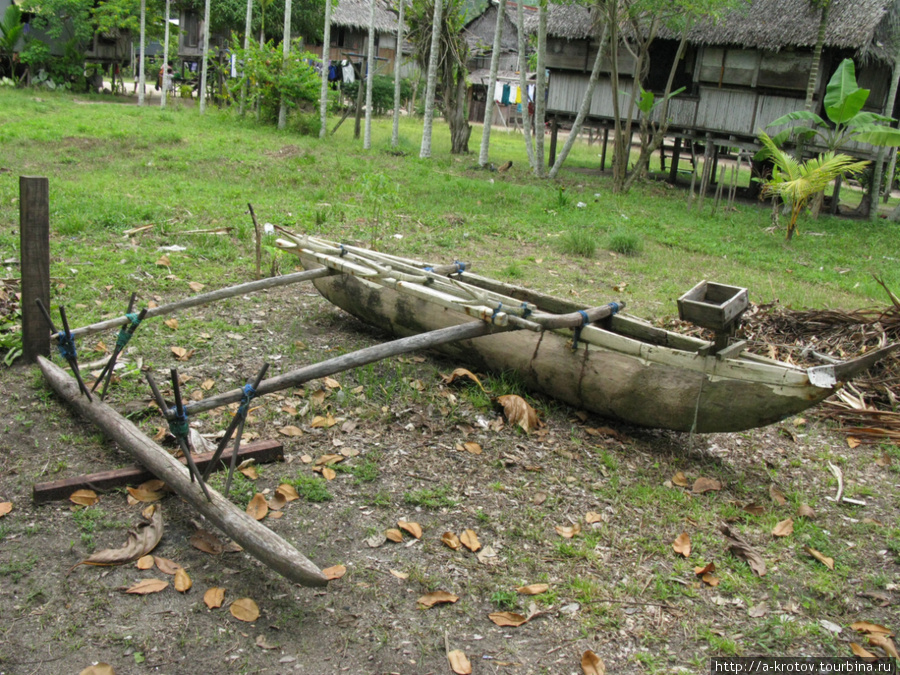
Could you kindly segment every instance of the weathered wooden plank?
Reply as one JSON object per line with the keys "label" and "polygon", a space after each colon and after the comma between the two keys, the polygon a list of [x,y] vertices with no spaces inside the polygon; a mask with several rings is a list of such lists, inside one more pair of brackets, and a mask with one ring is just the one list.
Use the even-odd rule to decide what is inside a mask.
{"label": "weathered wooden plank", "polygon": [[33,363],[38,356],[48,356],[50,352],[50,334],[49,329],[35,301],[40,300],[46,307],[50,308],[50,287],[49,216],[49,180],[45,177],[34,177],[20,176],[20,233],[21,269],[23,358],[28,363]]}
{"label": "weathered wooden plank", "polygon": [[[66,499],[76,490],[89,489],[100,491],[108,490],[128,485],[138,484],[153,478],[155,474],[139,465],[132,466],[64,479],[35,484],[33,488],[33,501],[37,504]],[[251,458],[259,463],[264,463],[284,460],[283,446],[280,442],[271,440],[262,440],[241,447],[237,458],[239,463]],[[213,451],[193,456],[199,471],[204,470],[213,456]],[[227,449],[214,471],[228,466],[233,449]],[[186,462],[182,457],[181,462]]]}

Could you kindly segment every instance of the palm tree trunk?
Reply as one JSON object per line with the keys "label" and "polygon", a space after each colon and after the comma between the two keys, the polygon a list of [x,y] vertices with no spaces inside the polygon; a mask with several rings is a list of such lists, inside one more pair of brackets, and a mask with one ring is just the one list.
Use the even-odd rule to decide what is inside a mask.
{"label": "palm tree trunk", "polygon": [[139,56],[140,60],[139,65],[139,82],[138,105],[143,107],[144,103],[146,76],[145,71],[145,35],[146,13],[146,0],[141,0],[140,5],[140,43]]}
{"label": "palm tree trunk", "polygon": [[537,45],[537,62],[536,67],[537,71],[535,101],[535,135],[536,145],[535,150],[536,172],[537,177],[543,177],[545,173],[544,138],[545,110],[546,68],[545,69],[547,25],[548,0],[541,0],[539,8],[538,40]]}
{"label": "palm tree trunk", "polygon": [[401,69],[402,44],[404,35],[404,0],[399,0],[399,10],[398,23],[394,69],[394,96],[392,136],[391,145],[392,148],[397,148],[399,144],[399,124],[401,97],[401,79],[400,75]]}
{"label": "palm tree trunk", "polygon": [[210,0],[205,0],[204,14],[203,37],[201,79],[199,98],[199,110],[200,114],[205,114],[208,70],[209,49],[210,23]]}
{"label": "palm tree trunk", "polygon": [[[286,0],[285,7],[282,44],[283,68],[287,68],[287,64],[290,52],[290,37],[292,6],[291,0]],[[287,107],[287,101],[285,100],[284,93],[282,93],[279,109],[278,129],[283,129],[286,127]]]}
{"label": "palm tree trunk", "polygon": [[[518,65],[520,77],[520,87],[523,92],[523,101],[525,106],[523,112],[523,125],[524,137],[529,164],[532,170],[536,169],[532,132],[532,121],[528,98],[527,69],[528,62],[526,50],[523,2],[519,1],[517,5],[517,31]],[[493,92],[489,92],[489,96],[493,97]]]}
{"label": "palm tree trunk", "polygon": [[433,23],[426,86],[426,92],[423,133],[420,151],[420,158],[429,158],[431,154],[432,131],[434,111],[434,105],[440,44],[440,37],[442,18],[442,0],[434,0]]}
{"label": "palm tree trunk", "polygon": [[320,94],[320,125],[319,138],[325,138],[327,130],[328,81],[330,62],[330,30],[332,7],[332,0],[326,0],[325,9],[325,20],[323,30],[322,64],[322,74]]}
{"label": "palm tree trunk", "polygon": [[[869,216],[872,221],[876,220],[878,216],[879,195],[880,196],[884,162],[886,148],[880,146],[873,170],[873,179],[871,189],[872,196]],[[900,72],[900,50],[895,54],[892,69],[891,84],[882,114],[891,118],[897,96],[898,86],[897,77]],[[896,149],[892,147],[892,153],[896,156]],[[890,184],[887,191],[890,192]]]}
{"label": "palm tree trunk", "polygon": [[166,0],[165,9],[164,51],[163,56],[163,72],[160,105],[161,109],[166,108],[167,90],[167,78],[169,78],[168,71],[168,60],[169,40],[170,34],[169,30],[170,6],[170,0]]}
{"label": "palm tree trunk", "polygon": [[824,43],[828,16],[831,0],[814,0],[814,4],[821,3],[821,11],[816,43],[813,54],[805,101],[805,110],[810,111],[812,108],[813,97],[817,86],[821,59]]}
{"label": "palm tree trunk", "polygon": [[564,145],[549,173],[549,178],[554,179],[558,174],[583,126],[584,121],[589,111],[593,93],[599,78],[600,70],[608,35],[608,24],[604,23],[603,31],[599,42],[588,85],[583,95],[582,102],[572,128]]}
{"label": "palm tree trunk", "polygon": [[[483,132],[479,160],[479,165],[483,168],[488,164],[489,154],[490,135],[494,104],[494,93],[499,65],[499,58],[501,47],[503,24],[505,16],[506,0],[499,0],[497,19],[495,29],[489,79],[484,117]],[[527,109],[527,89],[523,98],[523,105]]]}
{"label": "palm tree trunk", "polygon": [[363,147],[367,150],[371,148],[372,99],[373,95],[374,72],[376,64],[375,53],[375,0],[370,0],[370,11],[368,33],[367,69],[366,86],[366,106],[364,140]]}

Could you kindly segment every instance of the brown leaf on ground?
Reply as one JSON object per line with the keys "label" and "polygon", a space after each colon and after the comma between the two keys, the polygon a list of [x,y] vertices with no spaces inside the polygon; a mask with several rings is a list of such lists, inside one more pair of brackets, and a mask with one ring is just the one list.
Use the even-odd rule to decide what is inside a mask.
{"label": "brown leaf on ground", "polygon": [[474,530],[466,529],[460,536],[460,542],[471,551],[476,552],[482,547]]}
{"label": "brown leaf on ground", "polygon": [[136,488],[128,487],[127,491],[137,502],[150,503],[161,500],[165,495],[165,493],[158,491],[153,491],[144,489],[141,487]]}
{"label": "brown leaf on ground", "polygon": [[722,488],[722,483],[715,479],[701,477],[696,479],[692,487],[692,492],[695,494],[702,494],[711,491],[720,491]]}
{"label": "brown leaf on ground", "polygon": [[69,500],[76,504],[88,507],[93,505],[99,502],[99,497],[93,490],[81,489],[82,490],[77,490],[70,495]]}
{"label": "brown leaf on ground", "polygon": [[0,517],[4,516],[11,512],[13,506],[12,502],[2,502],[0,505]]}
{"label": "brown leaf on ground", "polygon": [[256,602],[250,598],[241,598],[234,601],[229,608],[230,613],[238,620],[246,622],[252,622],[257,620],[260,615],[260,611]]}
{"label": "brown leaf on ground", "polygon": [[709,563],[703,567],[698,566],[694,568],[694,572],[696,576],[701,576],[708,573],[715,572],[716,568],[714,563]]}
{"label": "brown leaf on ground", "polygon": [[869,644],[881,648],[891,658],[900,660],[900,655],[892,639],[888,636],[876,633],[868,636]]}
{"label": "brown leaf on ground", "polygon": [[690,556],[691,550],[691,541],[688,533],[682,532],[672,543],[673,550],[686,558]]}
{"label": "brown leaf on ground", "polygon": [[882,634],[890,636],[894,635],[893,631],[884,626],[864,621],[857,621],[850,625],[850,628],[859,632],[873,634]]}
{"label": "brown leaf on ground", "polygon": [[287,502],[285,494],[276,490],[271,499],[268,500],[268,508],[274,511],[279,511],[284,508]]}
{"label": "brown leaf on ground", "polygon": [[162,255],[155,263],[157,266],[168,267],[170,266],[170,258],[166,255]]}
{"label": "brown leaf on ground", "polygon": [[430,608],[437,604],[454,603],[458,601],[458,596],[445,591],[434,591],[418,598],[417,603],[421,608]]}
{"label": "brown leaf on ground", "polygon": [[809,505],[804,503],[799,506],[797,513],[797,517],[801,517],[811,519],[815,518],[816,514],[814,510]]}
{"label": "brown leaf on ground", "polygon": [[330,466],[343,461],[345,458],[342,454],[333,453],[329,454],[321,455],[315,462],[315,466]]}
{"label": "brown leaf on ground", "polygon": [[189,350],[178,346],[174,346],[170,348],[177,361],[188,361],[195,352],[193,349]]}
{"label": "brown leaf on ground", "polygon": [[181,565],[167,558],[157,556],[153,556],[153,559],[158,569],[165,574],[173,575],[180,569],[184,569]]}
{"label": "brown leaf on ground", "polygon": [[459,379],[468,379],[474,382],[484,391],[486,391],[484,387],[477,376],[465,368],[457,368],[449,375],[441,375],[441,377],[446,384],[450,384]]}
{"label": "brown leaf on ground", "polygon": [[793,533],[793,520],[789,517],[788,519],[778,522],[772,531],[772,535],[776,537],[787,537]]}
{"label": "brown leaf on ground", "polygon": [[387,539],[396,543],[402,543],[403,538],[402,532],[398,529],[392,528],[386,530],[384,534]]}
{"label": "brown leaf on ground", "polygon": [[549,584],[543,583],[538,583],[519,587],[515,589],[518,593],[526,595],[539,595],[549,590]]}
{"label": "brown leaf on ground", "polygon": [[547,499],[548,495],[543,492],[536,492],[532,500],[535,505],[539,506],[544,503]]}
{"label": "brown leaf on ground", "polygon": [[341,389],[342,387],[338,381],[330,377],[324,377],[322,381],[325,387],[329,389]]}
{"label": "brown leaf on ground", "polygon": [[131,594],[145,595],[159,592],[170,586],[167,581],[155,579],[145,579],[130,587],[124,592]]}
{"label": "brown leaf on ground", "polygon": [[689,486],[689,482],[688,480],[682,471],[677,471],[675,475],[671,478],[671,482],[675,485],[681,487],[685,487],[685,488]]}
{"label": "brown leaf on ground", "polygon": [[851,436],[846,437],[846,442],[849,448],[853,449],[859,446],[863,442],[859,438]]}
{"label": "brown leaf on ground", "polygon": [[555,526],[555,530],[562,538],[570,539],[581,533],[581,525],[577,523],[571,526]]}
{"label": "brown leaf on ground", "polygon": [[259,475],[258,470],[256,466],[251,464],[247,466],[239,468],[238,467],[238,471],[247,478],[254,481],[259,479]]}
{"label": "brown leaf on ground", "polygon": [[297,427],[293,425],[288,425],[279,429],[278,428],[278,433],[288,437],[295,437],[303,435],[303,431]]}
{"label": "brown leaf on ground", "polygon": [[337,423],[336,419],[329,413],[325,416],[315,416],[310,423],[310,428],[330,428]]}
{"label": "brown leaf on ground", "polygon": [[461,543],[459,539],[455,533],[451,532],[445,532],[441,537],[441,541],[447,546],[453,550],[459,550]]}
{"label": "brown leaf on ground", "polygon": [[97,565],[118,565],[136,560],[151,552],[155,548],[163,534],[163,524],[161,510],[157,507],[152,507],[153,511],[148,522],[140,523],[135,530],[129,531],[127,543],[122,547],[117,549],[106,549],[96,552],[78,564]]}
{"label": "brown leaf on ground", "polygon": [[876,659],[877,657],[859,644],[851,641],[850,646],[851,650],[855,656],[865,659]]}
{"label": "brown leaf on ground", "polygon": [[201,383],[200,387],[205,391],[210,391],[214,386],[216,382],[212,379],[206,379]]}
{"label": "brown leaf on ground", "polygon": [[817,550],[807,546],[805,549],[811,556],[818,560],[832,571],[834,570],[834,559],[827,556]]}
{"label": "brown leaf on ground", "polygon": [[602,515],[596,512],[590,511],[586,513],[585,518],[586,523],[592,524],[604,521]]}
{"label": "brown leaf on ground", "polygon": [[336,580],[341,578],[347,573],[347,568],[343,565],[336,565],[321,570],[326,579],[331,580]]}
{"label": "brown leaf on ground", "polygon": [[540,428],[544,425],[538,417],[537,413],[522,397],[515,395],[505,395],[499,397],[497,400],[503,408],[508,421],[512,425],[518,425],[527,433]]}
{"label": "brown leaf on ground", "polygon": [[509,627],[517,627],[522,625],[528,621],[527,617],[517,613],[503,611],[505,612],[496,612],[489,614],[489,619],[498,626]]}
{"label": "brown leaf on ground", "polygon": [[710,586],[715,587],[719,585],[720,581],[717,577],[709,573],[701,575],[701,581],[702,581]]}
{"label": "brown leaf on ground", "polygon": [[109,664],[101,662],[80,671],[79,675],[116,675],[113,667]]}
{"label": "brown leaf on ground", "polygon": [[479,443],[473,442],[466,442],[461,445],[462,449],[471,454],[480,455],[482,452],[482,447]]}
{"label": "brown leaf on ground", "polygon": [[423,532],[422,528],[418,523],[414,522],[408,522],[403,520],[399,520],[397,524],[400,529],[404,530],[410,534],[417,539],[421,539]]}
{"label": "brown leaf on ground", "polygon": [[753,503],[751,503],[744,506],[743,510],[747,513],[754,516],[761,516],[765,514],[765,509],[763,506]]}
{"label": "brown leaf on ground", "polygon": [[769,488],[769,492],[771,499],[777,503],[777,504],[782,506],[786,504],[786,499],[783,493],[772,483]]}
{"label": "brown leaf on ground", "polygon": [[326,481],[333,481],[336,477],[336,473],[333,469],[328,466],[323,466],[321,470],[322,474]]}
{"label": "brown leaf on ground", "polygon": [[748,564],[753,572],[762,578],[767,572],[766,564],[763,559],[757,551],[745,540],[737,533],[732,530],[727,524],[723,524],[719,529],[725,537],[731,553],[736,556],[744,559]]}
{"label": "brown leaf on ground", "polygon": [[456,675],[471,675],[472,671],[472,667],[470,662],[465,653],[461,650],[456,649],[448,652],[447,656],[451,668]]}
{"label": "brown leaf on ground", "polygon": [[584,675],[606,675],[605,662],[591,650],[586,650],[581,657],[581,667]]}
{"label": "brown leaf on ground", "polygon": [[276,493],[282,494],[286,502],[291,502],[299,499],[299,495],[293,485],[287,483],[283,483],[276,488]]}
{"label": "brown leaf on ground", "polygon": [[143,556],[138,559],[136,563],[136,567],[141,570],[146,570],[151,569],[154,565],[154,557],[148,554]]}
{"label": "brown leaf on ground", "polygon": [[409,578],[409,574],[407,573],[392,569],[389,570],[391,575],[401,580],[405,580]]}
{"label": "brown leaf on ground", "polygon": [[192,281],[188,283],[189,287],[195,292],[199,292],[205,288],[205,284],[199,283],[201,282]]}
{"label": "brown leaf on ground", "polygon": [[192,581],[189,575],[183,568],[179,568],[175,573],[174,578],[174,586],[177,592],[185,593],[192,588]]}
{"label": "brown leaf on ground", "polygon": [[171,318],[163,321],[163,323],[173,331],[178,329],[178,322],[177,318]]}
{"label": "brown leaf on ground", "polygon": [[220,587],[211,587],[204,593],[203,600],[206,605],[209,609],[215,609],[221,607],[224,601],[225,589]]}
{"label": "brown leaf on ground", "polygon": [[222,554],[224,550],[224,546],[217,536],[210,532],[199,528],[191,537],[190,542],[193,547],[212,555],[218,555]]}
{"label": "brown leaf on ground", "polygon": [[260,493],[256,493],[251,499],[246,509],[247,513],[256,520],[262,520],[268,514],[268,505],[264,496]]}

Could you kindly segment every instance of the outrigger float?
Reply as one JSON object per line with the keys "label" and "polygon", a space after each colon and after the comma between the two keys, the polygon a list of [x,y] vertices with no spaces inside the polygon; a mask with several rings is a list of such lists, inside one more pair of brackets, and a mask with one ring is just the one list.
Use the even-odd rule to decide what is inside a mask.
{"label": "outrigger float", "polygon": [[[117,318],[70,330],[62,312],[64,330],[57,333],[47,312],[47,320],[61,354],[73,369],[74,378],[46,358],[37,358],[44,376],[59,395],[248,552],[291,581],[314,587],[328,583],[319,569],[292,546],[204,483],[211,466],[221,461],[231,433],[236,432],[233,456],[238,452],[243,421],[239,413],[254,398],[397,355],[435,348],[476,369],[517,372],[528,387],[585,410],[640,426],[692,432],[729,432],[764,426],[811,407],[837,391],[841,385],[900,346],[892,344],[850,361],[803,368],[751,353],[744,342],[731,339],[748,301],[745,289],[703,282],[679,299],[680,316],[717,332],[712,342],[657,328],[622,312],[622,302],[591,308],[474,274],[463,262],[439,266],[306,236],[297,236],[281,228],[280,248],[298,256],[306,271],[225,288],[134,314],[130,311]],[[399,338],[263,380],[266,366],[246,386],[195,402],[181,401],[176,370],[171,373],[176,402],[170,409],[149,377],[158,405],[185,453],[185,466],[102,401],[115,362],[141,321],[230,297],[309,280],[327,300],[364,321]],[[205,471],[196,469],[185,436],[189,415],[240,401],[239,412]],[[119,327],[116,349],[106,367],[102,395],[91,397],[79,374],[74,338]]]}

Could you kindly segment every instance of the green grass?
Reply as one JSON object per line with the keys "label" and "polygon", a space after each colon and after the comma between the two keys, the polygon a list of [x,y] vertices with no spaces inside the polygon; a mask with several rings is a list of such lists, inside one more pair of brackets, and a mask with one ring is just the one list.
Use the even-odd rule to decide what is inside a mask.
{"label": "green grass", "polygon": [[333,495],[328,491],[325,479],[310,476],[304,473],[298,473],[295,478],[287,478],[283,481],[292,485],[297,491],[300,497],[315,503],[329,501],[333,499]]}
{"label": "green grass", "polygon": [[450,508],[454,507],[457,502],[451,498],[451,489],[447,486],[440,486],[435,488],[427,488],[408,492],[404,494],[404,502],[409,505],[416,506],[420,506],[431,509]]}

